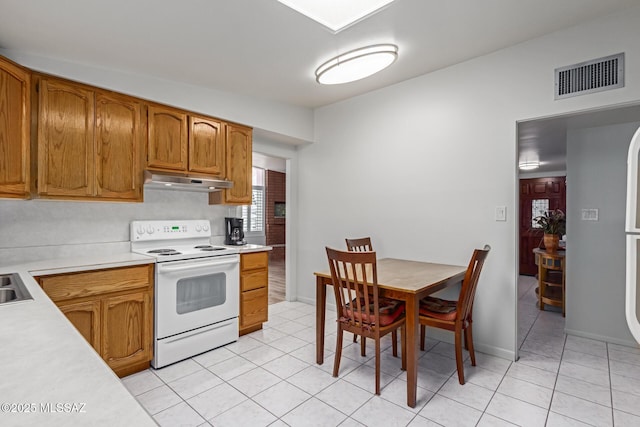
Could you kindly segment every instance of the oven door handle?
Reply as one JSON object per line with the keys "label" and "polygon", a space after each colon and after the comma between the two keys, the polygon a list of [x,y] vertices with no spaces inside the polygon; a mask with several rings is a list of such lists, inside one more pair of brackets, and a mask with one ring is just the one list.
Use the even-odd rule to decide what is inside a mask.
{"label": "oven door handle", "polygon": [[236,258],[232,259],[228,259],[223,260],[211,261],[204,262],[183,264],[179,265],[163,264],[158,265],[158,272],[168,272],[189,270],[209,267],[225,265],[229,265],[238,264],[239,260]]}

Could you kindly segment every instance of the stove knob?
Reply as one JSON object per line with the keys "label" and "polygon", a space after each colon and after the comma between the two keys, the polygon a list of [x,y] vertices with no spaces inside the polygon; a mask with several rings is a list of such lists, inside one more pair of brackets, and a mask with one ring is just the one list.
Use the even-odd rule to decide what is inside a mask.
{"label": "stove knob", "polygon": [[209,225],[205,223],[202,227],[203,231],[207,232],[209,229]]}
{"label": "stove knob", "polygon": [[154,233],[154,229],[153,226],[149,225],[146,230],[148,234],[152,234]]}
{"label": "stove knob", "polygon": [[202,230],[202,226],[198,224],[195,227],[196,231],[199,232]]}
{"label": "stove knob", "polygon": [[141,225],[140,224],[136,230],[137,234],[141,235],[145,233],[145,230],[143,226]]}

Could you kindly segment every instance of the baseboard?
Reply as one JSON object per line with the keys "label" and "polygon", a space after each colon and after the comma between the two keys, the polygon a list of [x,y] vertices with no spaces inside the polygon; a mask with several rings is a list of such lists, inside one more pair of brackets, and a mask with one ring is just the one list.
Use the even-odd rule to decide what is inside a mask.
{"label": "baseboard", "polygon": [[[474,340],[474,348],[479,352],[493,356],[513,361],[515,360],[515,352],[502,348],[483,344]],[[435,328],[427,328],[427,336],[448,343],[454,344],[454,335],[450,332]],[[314,298],[298,297],[297,300],[304,303],[310,304],[315,306],[316,302]],[[335,311],[335,304],[331,304],[327,300],[327,310]]]}
{"label": "baseboard", "polygon": [[[474,339],[474,349],[479,352],[489,355],[512,361],[515,361],[515,352],[502,348],[484,344]],[[454,335],[452,332],[434,328],[427,328],[426,336],[434,339],[454,345]]]}
{"label": "baseboard", "polygon": [[569,329],[565,329],[566,334],[605,342],[634,348],[638,348],[638,343],[632,340],[623,340],[606,336],[595,334],[587,333],[587,332]]}

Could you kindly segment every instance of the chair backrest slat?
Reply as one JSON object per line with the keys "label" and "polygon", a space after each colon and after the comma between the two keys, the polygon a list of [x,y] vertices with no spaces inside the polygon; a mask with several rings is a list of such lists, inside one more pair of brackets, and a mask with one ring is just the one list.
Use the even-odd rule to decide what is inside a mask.
{"label": "chair backrest slat", "polygon": [[373,251],[373,249],[370,237],[363,237],[365,238],[345,239],[348,251],[357,252]]}
{"label": "chair backrest slat", "polygon": [[463,280],[457,306],[457,316],[456,320],[461,321],[470,320],[473,308],[478,281],[484,262],[491,248],[489,245],[485,245],[483,249],[476,249],[473,254]]}

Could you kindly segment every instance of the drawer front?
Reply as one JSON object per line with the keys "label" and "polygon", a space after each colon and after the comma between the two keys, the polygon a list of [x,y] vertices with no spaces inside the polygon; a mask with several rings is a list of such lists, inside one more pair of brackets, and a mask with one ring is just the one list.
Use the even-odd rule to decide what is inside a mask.
{"label": "drawer front", "polygon": [[265,322],[268,320],[268,291],[266,287],[254,290],[248,291],[241,293],[240,316],[240,328],[244,328]]}
{"label": "drawer front", "polygon": [[60,301],[75,298],[85,297],[140,288],[148,288],[152,282],[153,265],[148,265],[136,266],[65,274],[39,277],[38,280],[46,294],[54,301]]}
{"label": "drawer front", "polygon": [[250,270],[264,268],[268,268],[268,252],[255,252],[257,253],[241,254],[241,271]]}
{"label": "drawer front", "polygon": [[241,291],[247,291],[260,288],[266,288],[268,285],[268,271],[254,271],[256,272],[244,273],[241,274]]}

